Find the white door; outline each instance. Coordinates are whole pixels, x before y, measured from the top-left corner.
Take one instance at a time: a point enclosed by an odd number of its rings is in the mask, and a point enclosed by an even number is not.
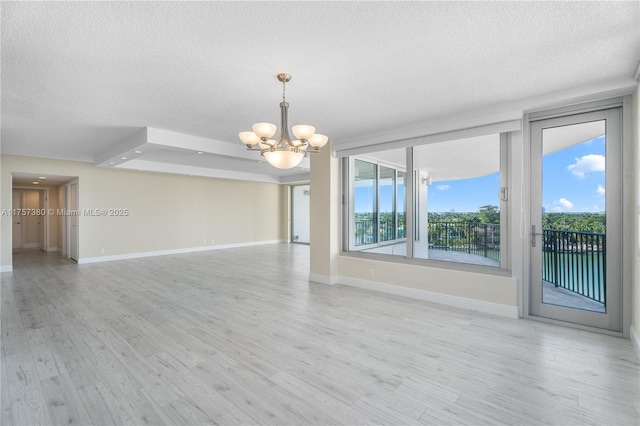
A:
[[[531,122],[531,251],[530,315],[615,331],[622,331],[621,251],[622,195],[621,121],[619,108],[604,110]]]
[[[23,217],[16,213],[23,208],[23,202],[24,192],[20,190],[16,190],[14,189],[12,193],[12,249],[19,249],[23,248]]]
[[[69,222],[69,257],[74,260],[78,261],[78,215],[74,213],[78,211],[78,198],[77,183],[73,183],[69,185],[68,210],[73,213],[68,216]]]

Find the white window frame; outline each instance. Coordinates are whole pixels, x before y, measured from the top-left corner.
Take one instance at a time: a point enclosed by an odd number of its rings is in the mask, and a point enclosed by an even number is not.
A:
[[[343,180],[348,188],[347,192],[349,199],[348,205],[344,208],[346,219],[344,222],[350,225],[344,228],[347,251],[352,252],[360,252],[379,247],[407,242],[405,229],[405,238],[397,239],[397,232],[398,215],[397,204],[397,180],[398,172],[404,172],[407,176],[405,180],[405,225],[407,220],[406,216],[408,208],[406,204],[408,193],[406,182],[408,176],[406,168],[399,165],[384,161],[364,155],[346,157],[348,163],[347,174],[348,178]],[[355,169],[355,159],[376,165],[376,228],[377,236],[376,243],[355,246],[355,203],[354,178],[353,173]],[[394,189],[393,193],[394,203],[395,225],[395,238],[387,241],[381,242],[379,237],[380,221],[380,167],[390,168],[395,171]]]
[[[490,273],[502,275],[508,274],[511,269],[511,257],[509,243],[510,228],[509,217],[509,189],[511,181],[509,155],[511,140],[511,132],[501,132],[500,137],[500,194],[499,199],[500,221],[500,267],[487,266],[458,262],[426,259],[413,257],[413,246],[415,237],[416,194],[414,190],[417,170],[413,166],[413,162],[407,167],[403,168],[393,164],[385,162],[364,154],[347,156],[343,157],[342,169],[343,177],[343,224],[347,224],[343,229],[343,254],[389,261],[400,261],[412,263],[466,271]],[[388,167],[396,169],[396,185],[397,183],[397,170],[406,173],[405,190],[405,238],[365,245],[355,246],[354,182],[353,175],[355,159],[369,162],[377,165],[378,187],[379,187],[380,166]],[[406,256],[366,252],[370,249],[391,244],[397,244],[405,240],[407,244]],[[413,145],[407,148],[407,161],[413,160]],[[378,194],[377,205],[377,216],[378,226],[380,220]],[[396,203],[396,238],[397,236],[397,201]]]

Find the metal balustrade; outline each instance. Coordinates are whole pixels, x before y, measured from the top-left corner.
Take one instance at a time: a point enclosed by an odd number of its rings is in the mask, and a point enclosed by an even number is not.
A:
[[[543,229],[542,279],[552,284],[601,303],[605,303],[606,287],[606,234],[584,232]],[[428,223],[429,249],[469,253],[500,261],[500,225],[467,221],[463,222],[449,221],[434,221]],[[355,223],[356,246],[366,245],[395,240],[396,232],[393,221],[360,220]],[[405,237],[405,231],[403,227],[397,231],[397,239]]]
[[[565,289],[602,303],[606,303],[606,234],[584,232],[543,229],[542,279],[554,285]]]
[[[429,249],[461,252],[479,255],[500,262],[500,225],[467,221],[434,221],[428,223]]]
[[[373,219],[367,219],[363,220],[355,220],[355,245],[358,246],[373,244],[380,242],[394,241],[395,240],[404,239],[406,235],[404,224],[401,223],[397,230],[393,220],[380,221],[379,226],[377,221]]]

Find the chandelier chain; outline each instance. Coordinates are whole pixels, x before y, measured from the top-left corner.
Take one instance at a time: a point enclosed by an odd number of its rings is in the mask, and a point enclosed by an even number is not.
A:
[[[286,102],[285,97],[286,81],[283,81],[283,92],[282,96],[283,102]]]

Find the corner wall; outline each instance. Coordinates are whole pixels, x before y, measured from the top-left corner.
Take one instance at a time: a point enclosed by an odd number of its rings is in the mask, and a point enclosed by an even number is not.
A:
[[[88,163],[2,155],[1,160],[1,208],[11,208],[11,174],[15,172],[71,176],[79,177],[79,210],[114,209],[129,209],[126,216],[101,216],[79,215],[79,263],[170,252],[214,249],[219,246],[250,245],[286,241],[287,218],[283,210],[287,204],[287,187],[283,185],[132,171],[128,170],[100,168]],[[4,271],[12,265],[12,243],[11,218],[5,215],[1,219],[1,265]]]

